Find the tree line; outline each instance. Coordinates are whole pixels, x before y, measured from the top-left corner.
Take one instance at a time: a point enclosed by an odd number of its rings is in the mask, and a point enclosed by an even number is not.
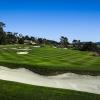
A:
[[[4,24],[6,23],[0,22],[0,45],[13,44],[24,44],[25,42],[25,41],[31,44],[32,44],[32,42],[37,44],[38,45],[49,45],[62,48],[70,48],[79,50],[84,51],[91,51],[98,52],[100,51],[99,48],[96,43],[90,42],[82,42],[79,40],[73,40],[72,43],[69,43],[68,38],[63,36],[60,37],[60,42],[54,41],[55,40],[50,40],[43,38],[37,38],[33,36],[27,36],[29,35],[23,36],[22,34],[10,32],[5,32],[3,28],[7,25]]]
[[[58,44],[59,46],[59,42],[53,40],[49,40],[44,38],[37,38],[33,36],[31,36],[25,35],[25,36],[21,34],[17,33],[9,32],[5,32],[4,29],[5,25],[6,27],[5,23],[1,22],[0,23],[0,45],[13,44],[24,44],[26,40],[28,44],[29,42],[31,45],[31,42],[33,42],[40,45],[44,44],[57,46]]]

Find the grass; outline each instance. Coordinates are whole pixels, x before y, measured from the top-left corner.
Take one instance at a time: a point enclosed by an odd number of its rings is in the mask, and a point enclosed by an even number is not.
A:
[[[91,71],[95,72],[95,71],[99,73],[100,69],[100,57],[92,56],[92,53],[90,52],[86,52],[75,50],[68,49],[68,50],[60,48],[53,48],[47,47],[35,48],[31,46],[23,45],[6,45],[8,46],[1,45],[0,48],[0,65],[4,65],[8,66],[13,65],[12,67],[23,67],[23,66],[30,69],[41,69],[43,70],[44,68],[44,71],[49,70],[58,70],[63,71],[67,70],[71,71],[69,70],[75,71],[79,70],[80,71]],[[22,47],[29,47],[33,50],[29,51],[29,54],[25,55],[18,55],[16,52],[20,50],[13,50],[10,48],[14,48],[14,47],[18,48],[20,47],[24,48]],[[3,49],[6,48],[8,49]]]
[[[91,73],[92,71],[92,74],[97,73],[95,74],[99,73],[100,75],[100,57],[92,56],[92,53],[90,52],[84,52],[75,50],[67,49],[69,50],[58,48],[53,48],[47,47],[35,48],[31,46],[27,45],[5,45],[7,46],[1,45],[0,48],[0,65],[7,66],[5,67],[15,68],[24,67],[33,71],[37,72],[41,74],[46,74],[61,73],[67,71],[81,72],[81,74],[84,73]],[[6,81],[0,80],[0,100],[100,100],[100,95],[90,93],[74,91],[70,90],[66,90],[60,89],[49,88],[37,86],[28,85],[19,83]],[[19,50],[14,50],[10,48],[18,48],[20,47],[25,48],[23,47],[28,47],[32,49],[33,50],[29,51],[29,54],[25,55],[19,55],[15,52],[21,51]]]
[[[81,92],[70,90],[57,89],[44,87],[36,86],[28,85],[19,83],[6,81],[0,80],[0,100],[100,100],[100,95],[90,93],[82,92]]]

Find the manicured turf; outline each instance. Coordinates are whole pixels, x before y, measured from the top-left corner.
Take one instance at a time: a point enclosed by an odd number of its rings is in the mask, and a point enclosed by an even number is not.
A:
[[[43,47],[39,48],[34,48],[33,46],[25,45],[5,45],[7,46],[2,45],[1,47],[0,45],[0,65],[4,65],[4,66],[13,68],[24,67],[34,71],[35,68],[35,71],[39,71],[42,73],[49,73],[47,72],[51,70],[58,71],[72,70],[77,71],[77,70],[84,71],[93,71],[93,73],[99,71],[100,73],[100,57],[93,56],[91,52],[84,52],[75,50],[58,48]],[[0,80],[0,100],[100,100],[100,95],[93,94],[81,92],[67,90],[57,89],[47,88],[35,86],[28,85],[12,82],[4,81]],[[18,55],[16,52],[22,51],[20,50],[14,50],[10,48],[18,48],[20,47],[24,48],[25,47],[30,47],[32,50],[29,51],[29,54],[23,55]]]
[[[81,70],[99,70],[100,72],[100,57],[93,56],[91,52],[85,52],[81,51],[73,50],[68,49],[68,50],[60,48],[53,48],[45,47],[39,48],[35,48],[31,46],[27,46],[33,49],[30,52],[29,50],[29,54],[25,55],[18,55],[16,52],[20,50],[13,50],[10,48],[17,47],[18,49],[19,45],[17,46],[10,45],[12,46],[7,45],[9,46],[0,46],[0,62],[3,62],[8,63],[6,62],[17,64],[23,64],[32,65],[36,67],[37,66],[42,68],[61,69],[71,69],[78,70],[76,69]],[[20,45],[20,47],[25,47],[22,45]],[[4,49],[7,48],[9,49]]]
[[[57,89],[43,87],[35,86],[28,85],[24,84],[18,83],[13,82],[5,81],[0,80],[0,100],[100,100],[100,95],[88,93],[82,92],[78,92],[69,90]]]

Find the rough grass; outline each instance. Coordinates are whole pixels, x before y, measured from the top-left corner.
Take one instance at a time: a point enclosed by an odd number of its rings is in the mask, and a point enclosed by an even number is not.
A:
[[[31,46],[23,45],[11,45],[3,46],[4,45],[0,46],[0,65],[4,65],[8,66],[13,65],[12,67],[25,67],[30,69],[34,68],[32,69],[44,69],[44,71],[52,69],[50,70],[59,70],[66,71],[66,70],[73,71],[77,71],[75,70],[82,71],[94,71],[94,73],[97,72],[99,73],[100,69],[100,57],[92,56],[92,53],[90,52],[86,52],[74,50],[68,49],[68,50],[60,48],[53,48],[47,47],[35,48]],[[24,48],[22,47],[29,47],[33,50],[29,51],[29,54],[25,55],[18,55],[16,52],[20,50],[13,50],[10,48],[14,48],[14,47],[18,48],[20,47]],[[6,48],[8,49],[3,49]]]
[[[82,92],[75,91],[69,90],[58,89],[50,88],[43,87],[37,86],[28,85],[19,83],[12,82],[0,80],[0,100],[100,100],[100,95],[90,93]]]

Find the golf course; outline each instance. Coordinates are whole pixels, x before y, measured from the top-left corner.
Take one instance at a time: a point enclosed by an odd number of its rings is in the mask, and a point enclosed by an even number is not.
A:
[[[100,100],[100,0],[1,0],[0,3],[0,100]]]
[[[30,98],[30,100],[46,100],[47,97],[48,99],[49,100],[61,100],[63,97],[63,100],[84,100],[82,99],[89,100],[98,100],[100,99],[99,90],[99,85],[97,81],[99,82],[99,78],[98,75],[100,75],[100,63],[99,61],[100,57],[96,56],[93,56],[94,52],[82,51],[70,49],[62,48],[55,48],[48,46],[43,46],[21,45],[17,44],[15,45],[1,45],[0,48],[0,66],[4,66],[5,67],[0,67],[0,88],[2,92],[0,94],[0,99],[3,100],[23,100],[27,100],[27,98]],[[66,81],[63,81],[63,78],[66,78]],[[71,73],[76,73],[76,75],[72,74],[70,74]],[[75,84],[77,87],[76,89],[74,86]],[[96,91],[95,87],[97,87],[98,88]],[[82,75],[88,75],[86,76],[80,76]],[[63,83],[59,81],[61,81],[62,79]],[[25,68],[26,69],[21,69],[21,68]],[[69,73],[69,74],[64,74],[65,73]],[[83,89],[82,85],[83,86],[85,87]],[[58,88],[62,88],[63,89],[58,89]],[[6,96],[4,95],[6,92]],[[7,69],[10,68],[12,69]],[[70,82],[72,83],[67,83]]]

